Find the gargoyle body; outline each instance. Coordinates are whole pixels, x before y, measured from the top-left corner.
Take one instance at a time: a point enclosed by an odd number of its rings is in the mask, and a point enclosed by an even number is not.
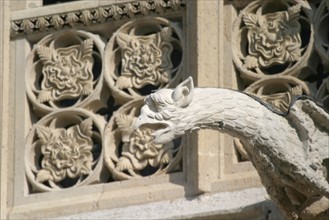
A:
[[[136,123],[136,127],[145,126],[156,126],[157,130],[153,134],[155,143],[165,143],[175,138],[183,135],[185,131],[206,128],[217,129],[240,139],[244,144],[250,160],[256,168],[267,191],[271,198],[289,219],[297,219],[301,217],[303,212],[315,202],[321,199],[329,199],[329,193],[328,170],[329,166],[329,114],[310,99],[297,99],[292,105],[287,114],[279,114],[264,103],[249,95],[236,91],[217,88],[194,88],[192,79],[188,78],[174,89],[163,89],[149,95],[145,100],[145,105],[141,108],[141,113]]]

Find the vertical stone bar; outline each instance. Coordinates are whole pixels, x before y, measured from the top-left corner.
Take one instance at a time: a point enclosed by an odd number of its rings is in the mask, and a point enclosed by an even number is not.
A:
[[[219,12],[220,6],[224,1],[188,1],[187,4],[188,11],[187,12],[188,45],[187,72],[194,78],[195,86],[200,87],[219,87],[219,32]],[[219,132],[208,130],[201,130],[203,131],[194,132],[187,137],[188,142],[187,147],[188,160],[187,163],[187,178],[189,182],[194,182],[197,191],[206,192],[211,192],[211,183],[218,178],[219,168],[218,156],[219,146]]]
[[[9,105],[9,100],[8,96],[9,92],[9,54],[9,26],[10,22],[9,13],[9,1],[0,1],[0,39],[0,127],[0,142],[1,146],[0,151],[0,191],[1,195],[0,198],[0,219],[6,219],[7,207],[7,179],[8,175],[7,158],[9,145],[8,141]]]

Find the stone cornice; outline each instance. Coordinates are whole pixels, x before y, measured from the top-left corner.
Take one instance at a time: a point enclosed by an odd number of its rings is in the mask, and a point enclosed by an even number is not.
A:
[[[70,28],[80,26],[86,26],[104,23],[110,21],[115,21],[153,14],[161,15],[184,10],[186,0],[144,0],[140,1],[136,1],[121,3],[111,4],[80,10],[73,10],[62,13],[55,13],[43,16],[30,17],[21,19],[11,19],[11,38],[23,37],[27,35],[46,32],[66,28]]]

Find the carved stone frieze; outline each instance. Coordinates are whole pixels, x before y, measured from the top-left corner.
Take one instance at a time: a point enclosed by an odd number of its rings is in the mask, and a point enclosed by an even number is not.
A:
[[[307,65],[307,61],[313,48],[313,27],[310,19],[312,15],[309,14],[308,10],[303,8],[301,4],[290,4],[289,1],[275,1],[254,1],[241,11],[233,26],[233,56],[236,66],[241,73],[241,76],[249,80],[257,80],[264,76],[279,75],[285,75],[298,76],[300,70]]]
[[[181,153],[180,140],[176,140],[166,144],[155,144],[153,141],[153,136],[151,135],[155,130],[147,127],[134,130],[134,127],[136,119],[139,114],[143,102],[142,98],[138,100],[132,101],[124,105],[116,112],[114,117],[109,122],[105,129],[104,144],[105,142],[105,162],[107,166],[111,171],[115,179],[121,180],[144,176],[157,175],[177,168],[177,165],[181,158]]]
[[[31,184],[31,192],[38,191],[46,191],[57,190],[63,188],[74,187],[88,184],[100,181],[100,172],[102,168],[102,157],[103,153],[102,134],[105,124],[105,120],[85,110],[79,109],[69,110],[59,111],[49,114],[44,117],[33,126],[27,138],[25,164],[26,162],[26,173],[29,184]]]
[[[163,18],[154,18],[152,19],[141,19],[129,22],[117,30],[110,40],[106,47],[105,54],[105,78],[114,95],[119,103],[123,103],[150,93],[153,90],[160,88],[167,87],[178,81],[182,70],[182,35],[180,27],[175,23]]]
[[[99,99],[103,78],[103,74],[101,70],[102,62],[102,55],[104,48],[104,44],[98,36],[84,31],[70,31],[70,32],[48,35],[36,44],[30,53],[27,59],[27,71],[26,75],[27,93],[30,100],[38,111],[45,112],[60,108],[86,106],[92,102]]]
[[[70,11],[65,13],[55,14],[51,14],[46,16],[34,17],[24,19],[12,20],[11,23],[11,36],[15,37],[27,35],[35,33],[57,30],[69,27],[86,26],[94,24],[100,24],[111,20],[115,21],[124,19],[140,17],[140,15],[159,14],[165,14],[184,10],[185,6],[185,0],[144,0],[140,1],[134,1],[126,3],[120,3],[102,6],[95,8],[87,9],[79,11]]]

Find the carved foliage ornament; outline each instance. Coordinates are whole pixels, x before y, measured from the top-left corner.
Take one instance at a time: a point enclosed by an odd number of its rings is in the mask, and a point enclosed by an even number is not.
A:
[[[122,65],[121,76],[117,79],[116,86],[120,89],[122,89],[134,87],[139,89],[148,84],[156,85],[161,84],[168,83],[170,76],[170,71],[173,66],[171,62],[170,57],[173,47],[170,43],[172,34],[170,28],[167,27],[162,29],[159,33],[147,36],[130,36],[123,33],[119,33],[116,39],[122,51]]]
[[[157,17],[152,19],[145,18],[134,21],[128,22],[117,30],[110,40],[106,47],[105,54],[105,78],[115,97],[117,102],[122,104],[131,100],[145,95],[156,89],[169,86],[177,82],[180,77],[182,69],[182,35],[179,23],[172,22],[166,19]]]
[[[93,145],[91,137],[92,133],[92,119],[90,118],[83,121],[78,125],[72,126],[66,129],[62,128],[57,129],[49,127],[40,126],[36,128],[37,135],[42,145],[41,152],[44,156],[41,163],[42,168],[37,175],[36,181],[41,182],[50,180],[56,182],[58,182],[68,177],[73,179],[83,175],[87,175],[91,173],[93,159],[91,150]]]
[[[115,179],[121,180],[148,175],[156,175],[168,171],[172,171],[178,168],[177,165],[181,158],[180,139],[166,144],[154,144],[152,134],[156,131],[150,127],[144,127],[134,130],[134,127],[137,115],[142,104],[142,98],[128,103],[121,107],[107,125],[105,131],[104,143],[106,144],[105,153],[105,161],[108,167],[111,171]]]
[[[299,60],[302,54],[300,32],[300,23],[298,22],[301,5],[295,5],[288,8],[287,11],[270,13],[262,15],[259,8],[256,13],[257,14],[245,12],[242,17],[245,24],[248,29],[248,51],[249,55],[245,58],[244,64],[247,69],[252,69],[258,67],[268,67],[275,63],[282,64]]]
[[[105,48],[103,40],[97,35],[84,31],[69,31],[48,35],[35,44],[27,59],[26,77],[27,95],[33,109],[31,117],[36,120],[32,126],[26,140],[26,173],[28,184],[28,193],[42,192],[74,187],[96,183],[112,181],[114,179],[122,180],[136,177],[156,175],[169,171],[176,171],[180,169],[181,151],[179,140],[163,145],[153,143],[153,128],[144,128],[134,131],[133,126],[141,105],[141,99],[136,103],[128,103],[116,111],[110,107],[108,96],[114,94],[115,104],[122,104],[142,94],[138,91],[149,92],[143,88],[148,86],[165,87],[180,77],[182,56],[181,35],[179,25],[162,18],[149,18],[127,23],[119,28],[108,43],[106,54],[102,54]],[[108,125],[105,130],[106,135],[102,135],[104,130],[105,119],[110,116]],[[102,83],[104,70],[108,84]],[[101,152],[105,149],[105,159]],[[107,170],[103,165],[103,160],[107,166]],[[128,91],[128,96],[121,95]],[[113,45],[116,50],[111,50]],[[109,72],[109,66],[113,71]]]
[[[311,17],[312,16],[307,8],[308,3],[301,4],[292,1],[270,0],[268,1],[253,1],[242,10],[234,23],[233,30],[233,39],[232,43],[233,53],[233,59],[238,71],[241,75],[244,85],[244,91],[257,96],[272,106],[277,111],[286,113],[293,99],[300,95],[311,95],[311,91],[307,83],[303,82],[301,79],[302,72],[310,72],[308,61],[311,56],[311,52],[313,48],[313,33]],[[236,147],[237,151],[245,155],[241,147]],[[235,139],[236,144],[241,142]]]
[[[143,128],[133,131],[129,134],[129,141],[127,142],[124,141],[125,137],[123,137],[123,145],[122,154],[115,168],[119,171],[130,170],[140,170],[144,169],[147,165],[151,165],[153,167],[162,167],[167,164],[173,157],[172,153],[173,145],[171,144],[165,146],[157,144],[154,144],[151,134],[154,130],[147,128]],[[123,132],[133,128],[134,122],[135,121],[133,117],[119,114],[116,118],[116,122],[120,131]]]
[[[103,78],[102,67],[102,55],[105,45],[99,36],[83,31],[68,31],[56,34],[52,34],[45,37],[36,44],[30,53],[27,59],[26,78],[27,92],[29,99],[33,104],[35,108],[38,112],[49,112],[55,109],[71,107],[85,107],[96,100],[100,100],[100,95]]]
[[[175,12],[185,9],[185,0],[142,0],[126,3],[121,3],[102,6],[97,8],[87,9],[79,11],[73,11],[64,13],[32,18],[20,19],[11,21],[11,36],[14,37],[35,33],[62,29],[68,26],[72,27],[85,25],[86,26],[97,23],[104,23],[110,20],[119,20],[129,18],[134,18],[140,15],[157,14],[163,14]]]
[[[233,38],[232,42],[234,63],[235,63],[243,78],[254,81],[261,78],[265,75],[267,76],[276,75],[283,75],[298,76],[300,70],[306,66],[313,46],[313,31],[309,11],[300,4],[293,3],[292,1],[272,0],[267,1],[254,1],[241,11],[233,26]]]
[[[41,102],[59,100],[84,96],[91,94],[93,90],[93,77],[92,70],[93,60],[92,56],[93,50],[93,43],[92,39],[87,39],[82,42],[82,44],[65,48],[54,49],[53,44],[48,47],[40,45],[35,48],[40,58],[44,65],[42,70],[43,78],[41,85],[41,90],[38,96],[37,100]]]
[[[286,76],[284,77],[278,77],[274,79],[270,78],[265,78],[257,81],[248,86],[245,90],[245,92],[249,93],[256,96],[260,98],[271,105],[275,109],[280,112],[284,113],[288,112],[289,107],[294,99],[298,96],[305,95],[310,95],[310,91],[306,83],[294,77]]]
[[[85,110],[80,109],[59,111],[47,115],[35,124],[28,135],[26,143],[26,172],[27,178],[32,187],[32,192],[37,191],[49,191],[89,184],[92,182],[96,183],[100,181],[100,172],[102,168],[102,132],[104,128],[105,121],[91,113]],[[104,177],[109,174],[103,173]]]

